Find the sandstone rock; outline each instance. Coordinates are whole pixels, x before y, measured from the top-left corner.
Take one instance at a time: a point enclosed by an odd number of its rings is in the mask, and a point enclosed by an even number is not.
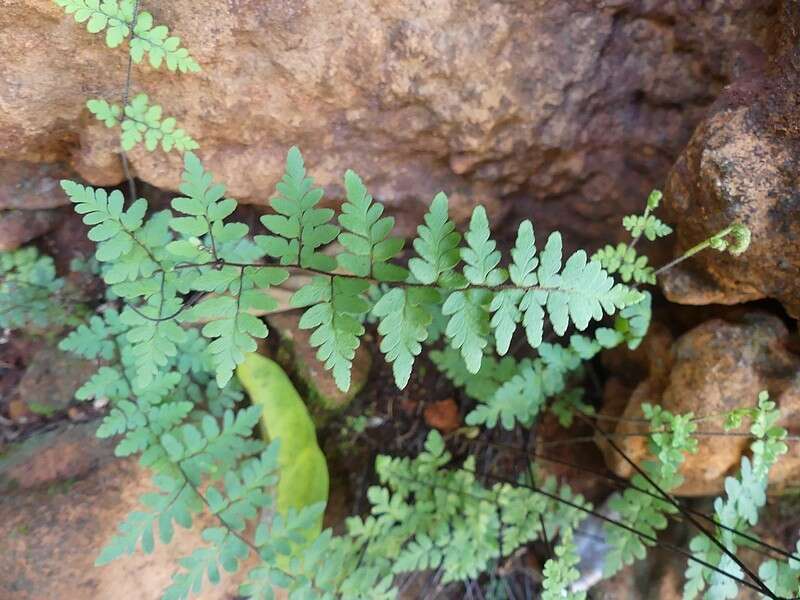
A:
[[[673,412],[683,413],[691,411],[697,416],[712,415],[698,424],[699,431],[722,431],[724,418],[714,416],[737,407],[753,406],[760,390],[767,389],[782,411],[781,425],[790,429],[797,421],[800,410],[800,357],[787,350],[787,329],[780,320],[764,313],[750,313],[738,323],[715,319],[698,326],[676,340],[669,350],[651,355],[648,378],[636,387],[621,414],[612,408],[620,400],[613,396],[614,387],[607,388],[605,415],[640,420],[642,403],[658,404]],[[675,492],[682,495],[718,494],[721,490],[725,476],[736,472],[742,454],[749,445],[749,438],[741,436],[701,436],[699,453],[687,456],[683,471],[687,481]],[[771,483],[778,485],[796,483],[800,474],[800,462],[795,451],[783,457],[771,474]],[[646,437],[632,436],[615,440],[625,453],[638,463],[647,456]],[[598,443],[604,451],[609,468],[628,478],[634,470],[598,436]],[[601,421],[607,431],[623,435],[647,430],[646,424],[625,420],[613,427]]]
[[[669,175],[665,197],[668,218],[677,224],[677,254],[734,221],[743,222],[752,231],[752,243],[746,253],[737,257],[711,251],[703,252],[664,276],[663,289],[670,300],[686,304],[735,303],[764,298],[778,299],[792,316],[800,318],[800,203],[797,190],[798,154],[800,150],[800,111],[796,99],[800,81],[800,53],[793,42],[790,50],[767,69],[745,77],[726,89],[697,130]],[[785,18],[788,22],[800,14],[800,7],[787,5]]]
[[[426,424],[430,427],[436,428],[444,433],[449,433],[455,430],[461,425],[461,421],[458,406],[452,398],[442,400],[431,403],[425,406],[423,414]]]
[[[11,251],[44,234],[56,227],[61,217],[60,211],[54,210],[15,210],[0,211],[0,251]]]
[[[333,412],[340,410],[347,406],[350,402],[366,384],[372,360],[370,355],[363,343],[359,347],[352,365],[350,389],[343,393],[336,385],[332,374],[316,357],[316,348],[311,347],[309,340],[312,331],[299,329],[299,315],[291,313],[278,313],[268,316],[270,329],[278,332],[281,338],[281,347],[276,358],[300,383],[305,385],[306,390],[300,390],[309,405],[309,408],[318,424]]]
[[[780,24],[771,1],[745,0],[645,2],[634,0],[518,3],[444,0],[425,5],[409,0],[375,3],[230,0],[177,0],[149,3],[146,8],[182,38],[204,70],[198,75],[175,75],[141,66],[134,69],[134,92],[145,91],[197,139],[207,166],[229,184],[232,195],[249,202],[265,202],[279,178],[287,147],[299,144],[311,170],[334,198],[342,196],[341,178],[345,168],[357,168],[375,196],[403,214],[402,226],[410,233],[433,194],[443,188],[451,195],[456,215],[462,220],[477,201],[498,211],[502,197],[559,199],[576,230],[614,223],[662,179],[707,105],[741,65],[770,50]],[[0,15],[0,51],[6,58],[0,67],[0,157],[35,162],[66,162],[94,185],[112,185],[122,181],[116,133],[93,120],[84,106],[89,96],[120,101],[127,62],[125,48],[107,49],[101,36],[89,34],[53,3],[36,0],[7,0]],[[179,156],[135,150],[130,157],[136,176],[159,187],[175,189],[181,172]]]
[[[59,163],[36,163],[11,160],[1,160],[0,165],[0,210],[13,209],[30,210],[54,208],[69,204],[69,200],[64,194],[59,185],[60,179],[75,177],[75,173],[64,165]]]
[[[93,363],[78,358],[53,346],[45,346],[34,355],[15,391],[15,396],[34,412],[45,415],[65,409],[73,401],[75,392],[97,369]]]
[[[99,568],[93,566],[95,558],[128,513],[139,508],[138,496],[153,489],[149,475],[132,460],[115,460],[108,444],[92,445],[91,432],[97,425],[93,423],[54,433],[56,439],[45,443],[50,449],[44,453],[47,459],[32,453],[29,459],[39,465],[36,469],[44,478],[37,479],[41,486],[0,494],[0,520],[3,524],[3,551],[0,555],[0,597],[18,600],[39,600],[45,598],[114,600],[118,599],[157,600],[170,582],[178,559],[188,555],[203,543],[196,530],[188,531],[178,527],[171,545],[157,544],[154,554],[145,555],[140,552]],[[237,581],[223,572],[223,583],[214,587],[204,584],[202,598],[212,600],[228,600],[236,596]],[[71,449],[64,457],[64,463],[50,472],[40,467],[44,460],[58,462],[57,449]],[[82,454],[93,456],[93,461],[84,462],[80,469],[65,470],[65,465],[82,460]],[[212,524],[197,518],[195,527]],[[81,449],[76,446],[82,439],[85,443]]]
[[[113,443],[108,440],[100,440],[94,435],[99,423],[91,422],[77,425],[60,424],[50,431],[38,432],[24,441],[13,444],[5,449],[0,459],[0,491],[6,493],[10,490],[27,489],[52,485],[82,477],[91,471],[113,459]]]

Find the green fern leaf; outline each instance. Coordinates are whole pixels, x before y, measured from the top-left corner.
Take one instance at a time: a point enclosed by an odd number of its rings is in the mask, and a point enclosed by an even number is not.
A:
[[[369,305],[362,296],[369,289],[369,282],[359,279],[340,277],[316,276],[311,283],[296,291],[291,300],[292,307],[309,307],[301,318],[299,326],[303,329],[315,329],[310,338],[311,345],[318,348],[317,357],[328,369],[332,370],[337,387],[344,391],[349,390],[352,361],[365,329],[358,318],[369,310]]]
[[[54,0],[57,5],[65,9],[66,14],[72,14],[77,23],[86,23],[87,30],[91,33],[98,33],[106,29],[106,44],[111,48],[117,47],[124,39],[130,35],[130,26],[133,20],[134,4],[133,0]]]
[[[221,387],[227,384],[237,366],[243,362],[245,355],[257,349],[256,339],[267,337],[268,331],[262,320],[246,311],[257,309],[270,310],[278,304],[263,291],[270,287],[282,283],[288,275],[285,270],[272,267],[248,267],[242,268],[226,267],[213,273],[214,277],[198,278],[195,283],[198,288],[232,295],[213,296],[201,302],[186,314],[186,320],[209,321],[202,328],[202,335],[213,340],[209,347],[216,370],[217,383]]]
[[[443,314],[450,316],[445,332],[454,348],[460,349],[468,371],[476,374],[480,368],[484,349],[488,344],[488,337],[491,330],[487,311],[492,295],[487,290],[473,289],[473,290],[453,292],[449,295],[442,308]]]
[[[630,232],[633,237],[637,238],[643,235],[649,240],[652,241],[658,238],[665,237],[672,233],[672,228],[665,224],[659,219],[653,215],[648,214],[646,215],[630,215],[623,218],[623,227]]]
[[[196,61],[190,56],[188,50],[180,45],[180,38],[176,36],[170,36],[168,28],[162,25],[155,25],[151,13],[142,10],[138,15],[130,44],[130,55],[135,63],[140,63],[146,54],[152,67],[158,69],[164,61],[170,71],[199,72],[200,68]]]
[[[440,284],[446,287],[460,287],[461,283],[454,270],[460,259],[459,246],[461,237],[448,215],[448,200],[446,194],[440,193],[435,196],[429,209],[424,218],[424,224],[418,227],[418,237],[413,241],[413,246],[418,256],[409,260],[409,268],[416,279],[420,282],[427,285]]]
[[[465,236],[467,247],[461,249],[460,253],[465,265],[463,271],[468,282],[474,285],[482,285],[494,287],[503,283],[507,277],[505,270],[498,267],[502,255],[496,248],[496,243],[490,239],[490,231],[485,209],[479,205],[473,211],[468,232]]]
[[[573,592],[569,588],[580,579],[580,573],[577,568],[580,561],[573,538],[572,529],[567,529],[561,533],[561,540],[554,550],[555,556],[546,562],[543,569],[544,578],[542,583],[543,591],[541,600],[584,600],[587,595],[585,591]]]
[[[199,145],[183,129],[176,127],[176,119],[169,117],[163,119],[161,106],[157,105],[150,105],[148,95],[141,92],[124,109],[124,117],[121,122],[122,133],[121,138],[122,148],[126,151],[130,151],[138,144],[143,142],[147,150],[152,152],[160,145],[165,152],[175,149],[181,152],[197,149]],[[98,119],[104,121],[108,127],[115,125],[119,119],[120,109],[118,105],[109,105],[101,100],[93,100],[88,103],[89,108]]]
[[[147,554],[152,553],[155,546],[153,532],[154,519],[152,514],[139,511],[135,511],[129,514],[125,520],[118,527],[118,534],[102,550],[95,562],[95,566],[102,566],[122,556],[133,554],[138,546]]]
[[[495,427],[499,421],[505,429],[512,430],[518,421],[526,426],[530,425],[541,409],[546,399],[541,376],[536,370],[531,362],[527,361],[520,369],[518,373],[498,388],[488,403],[482,403],[467,415],[466,423],[470,425],[484,425],[491,428]]]
[[[439,370],[458,387],[463,387],[466,394],[475,400],[485,402],[491,398],[500,386],[516,374],[518,370],[517,362],[513,357],[507,356],[499,360],[490,355],[483,358],[479,372],[473,374],[467,370],[464,360],[458,350],[446,346],[442,351],[435,350],[430,353],[430,358]]]
[[[256,236],[255,241],[269,256],[280,259],[280,264],[297,266],[329,272],[336,268],[336,260],[316,250],[332,241],[339,235],[339,228],[329,223],[335,213],[330,209],[315,208],[322,197],[322,189],[313,187],[313,180],[307,176],[303,158],[297,147],[292,147],[288,152],[286,170],[281,182],[277,186],[279,195],[270,201],[270,205],[279,214],[262,216],[260,220],[265,227],[275,235],[263,236]]]
[[[120,106],[116,104],[110,104],[106,101],[101,99],[92,99],[87,102],[87,107],[97,119],[105,124],[109,128],[113,127],[119,124],[122,113]]]
[[[342,213],[338,219],[343,231],[339,234],[338,239],[346,251],[336,256],[339,265],[353,274],[365,278],[375,278],[382,281],[404,281],[409,273],[403,268],[387,262],[401,251],[404,243],[402,239],[388,236],[394,227],[394,219],[390,217],[380,217],[383,213],[383,205],[373,202],[360,177],[348,169],[345,175],[345,186],[348,200],[342,206]]]
[[[438,291],[428,288],[394,288],[386,294],[374,305],[372,313],[381,319],[377,330],[383,337],[380,347],[388,362],[392,363],[395,381],[399,389],[404,389],[409,379],[415,358],[420,354],[422,348],[421,343],[428,339],[428,328],[432,320],[431,313],[425,309],[425,304],[435,304],[439,298]]]
[[[192,237],[200,237],[218,230],[224,219],[234,212],[237,205],[235,200],[228,198],[224,198],[225,186],[221,184],[214,184],[212,175],[205,170],[196,155],[187,151],[184,155],[184,169],[182,181],[179,189],[185,196],[173,199],[171,205],[174,210],[190,216],[173,218],[170,222],[170,227],[181,234]]]

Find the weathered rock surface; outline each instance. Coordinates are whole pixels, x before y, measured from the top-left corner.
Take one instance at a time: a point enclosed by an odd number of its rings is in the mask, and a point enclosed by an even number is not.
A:
[[[102,567],[93,567],[94,559],[128,513],[139,508],[138,496],[153,489],[149,474],[133,461],[115,459],[109,445],[94,439],[95,422],[53,432],[43,439],[28,441],[34,447],[21,454],[15,464],[0,463],[0,476],[17,481],[19,490],[0,493],[0,520],[3,524],[3,550],[0,554],[0,597],[18,600],[40,600],[44,598],[114,600],[118,599],[157,600],[170,583],[179,558],[186,556],[203,543],[196,530],[188,531],[178,527],[173,542],[168,546],[157,544],[154,554],[145,555],[140,552]],[[236,582],[223,572],[223,583],[216,587],[204,585],[202,599],[227,600],[236,597]]]
[[[735,303],[764,298],[778,299],[792,316],[800,318],[800,199],[797,174],[800,170],[800,108],[797,102],[797,92],[800,87],[800,57],[795,34],[780,41],[788,49],[766,69],[744,76],[724,91],[696,132],[669,175],[665,197],[668,218],[677,224],[677,244],[676,255],[734,221],[745,223],[752,231],[752,244],[740,258],[714,252],[704,252],[665,275],[662,287],[670,300],[686,304]],[[800,5],[786,2],[782,18],[788,23],[800,21]]]
[[[662,179],[708,105],[736,72],[773,50],[779,0],[653,1],[636,0],[509,2],[443,0],[426,4],[408,0],[364,3],[232,0],[178,0],[146,3],[155,18],[179,35],[204,69],[200,75],[175,75],[141,66],[134,69],[134,91],[145,91],[200,142],[202,157],[238,199],[261,203],[271,195],[289,145],[299,144],[313,173],[334,197],[342,196],[341,178],[346,167],[358,169],[375,195],[408,217],[402,223],[408,232],[436,190],[446,189],[460,218],[478,201],[496,209],[506,196],[554,199],[566,207],[575,230],[615,221]],[[0,67],[0,158],[71,165],[93,185],[111,185],[122,181],[116,133],[93,120],[84,105],[90,95],[119,102],[125,77],[126,51],[106,49],[101,36],[89,34],[53,3],[40,0],[7,0],[0,15],[0,52],[5,58]],[[139,178],[162,188],[176,188],[180,174],[179,156],[133,151],[132,166]]]
[[[697,424],[700,431],[722,431],[724,418],[713,416],[741,407],[753,406],[760,391],[766,389],[778,404],[782,414],[781,425],[790,429],[797,424],[800,413],[800,357],[787,350],[788,331],[778,318],[762,313],[748,313],[739,321],[710,320],[684,334],[670,345],[662,329],[657,343],[643,344],[644,354],[647,358],[649,374],[633,391],[620,412],[620,396],[625,389],[613,378],[607,386],[603,414],[626,419],[613,427],[605,422],[605,430],[622,436],[647,430],[646,424],[628,420],[642,418],[641,403],[657,404],[672,412],[683,413],[691,411],[697,416],[713,415]],[[722,490],[724,477],[737,471],[742,453],[749,447],[749,438],[742,436],[701,436],[698,453],[687,457],[682,471],[687,481],[675,492],[684,495],[716,494]],[[788,452],[771,472],[771,483],[781,486],[796,483],[800,477],[800,462],[796,452]],[[629,436],[615,440],[624,452],[636,462],[641,462],[647,455],[645,436]],[[597,438],[610,469],[628,478],[634,470],[608,444]]]
[[[56,227],[62,218],[62,214],[57,210],[23,210],[14,209],[0,212],[0,251],[9,251],[14,250],[28,242],[50,231]]]
[[[76,357],[53,346],[45,346],[34,355],[15,391],[14,395],[28,407],[32,412],[45,415],[65,409],[72,402],[77,389],[87,381],[97,368],[93,363]]]

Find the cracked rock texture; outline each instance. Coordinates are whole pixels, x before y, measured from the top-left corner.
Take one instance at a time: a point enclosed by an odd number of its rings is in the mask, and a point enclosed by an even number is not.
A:
[[[512,2],[437,0],[426,3],[409,0],[352,2],[288,0],[149,0],[145,7],[182,38],[204,70],[201,74],[175,75],[141,66],[134,69],[134,92],[145,91],[201,143],[200,155],[237,198],[258,204],[270,197],[288,147],[297,143],[306,154],[308,166],[334,199],[342,195],[341,176],[347,167],[360,172],[376,197],[388,203],[408,234],[436,190],[450,193],[458,216],[463,219],[476,202],[487,204],[498,216],[510,203],[502,199],[558,200],[573,229],[587,239],[641,203],[650,188],[660,183],[706,109],[727,82],[775,49],[780,2],[760,0],[547,0]],[[0,159],[69,166],[94,185],[115,185],[122,180],[116,133],[93,120],[84,105],[89,96],[119,101],[125,78],[126,50],[105,48],[102,36],[90,34],[46,0],[6,0],[0,13],[0,54]],[[133,151],[132,166],[139,178],[158,187],[175,189],[180,175],[179,155]]]

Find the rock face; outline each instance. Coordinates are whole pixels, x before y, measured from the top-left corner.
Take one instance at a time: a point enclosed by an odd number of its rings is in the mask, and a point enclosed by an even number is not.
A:
[[[239,0],[148,1],[146,8],[181,37],[203,68],[201,74],[175,75],[141,66],[134,69],[134,92],[145,91],[201,143],[200,156],[238,199],[261,203],[271,196],[288,147],[297,143],[306,154],[309,167],[334,198],[342,195],[341,178],[346,167],[358,169],[376,196],[407,217],[402,223],[408,232],[436,190],[450,193],[460,218],[478,201],[497,209],[506,196],[560,200],[578,231],[640,205],[647,191],[661,180],[704,112],[725,83],[757,55],[772,52],[779,0],[657,1],[637,0],[509,2],[440,0],[425,4],[410,0],[371,3]],[[114,185],[122,180],[116,133],[93,120],[84,105],[89,96],[119,102],[125,78],[127,51],[106,49],[102,36],[89,34],[53,3],[41,0],[7,0],[0,15],[0,53],[7,58],[0,64],[0,159],[67,164],[93,185]],[[180,175],[179,156],[136,150],[130,158],[138,178],[160,187],[175,189]]]
[[[97,422],[71,428],[63,428],[10,450],[0,464],[0,481],[17,483],[17,491],[8,491],[0,486],[0,516],[4,529],[3,540],[4,550],[0,555],[0,597],[18,600],[39,600],[45,598],[58,598],[66,600],[133,598],[144,600],[157,600],[169,585],[178,560],[202,545],[197,529],[212,525],[211,519],[200,517],[191,532],[178,527],[172,543],[166,546],[158,543],[153,554],[136,553],[102,567],[92,566],[99,551],[116,531],[117,525],[132,511],[141,509],[138,499],[140,495],[153,490],[150,474],[133,461],[115,459],[110,445],[96,440],[93,435]],[[202,598],[212,600],[225,600],[236,597],[237,582],[223,573],[223,582],[216,587],[204,582]]]
[[[697,416],[713,415],[697,424],[700,431],[722,431],[724,418],[712,416],[737,408],[753,406],[760,391],[766,389],[781,409],[782,419],[780,424],[791,431],[800,414],[800,357],[787,349],[788,333],[784,323],[770,315],[750,312],[735,322],[713,319],[698,326],[671,343],[662,329],[655,329],[656,336],[642,347],[648,366],[649,376],[635,388],[620,412],[622,388],[614,379],[607,384],[604,408],[605,415],[627,419],[613,428],[606,425],[606,430],[623,435],[647,430],[646,425],[628,419],[641,419],[641,403],[655,404],[675,413],[693,412]],[[742,436],[701,436],[698,453],[687,457],[682,471],[686,479],[676,493],[683,495],[717,494],[722,490],[724,477],[737,471],[742,453],[749,447],[749,438]],[[771,473],[771,483],[781,485],[797,483],[800,472],[798,454],[790,448],[790,452],[781,459]],[[638,463],[647,455],[645,436],[616,439],[624,452]],[[610,469],[628,478],[633,470],[614,450],[599,440]]]
[[[741,221],[752,230],[752,244],[745,254],[737,258],[714,252],[702,253],[663,277],[663,287],[670,300],[687,304],[734,303],[764,298],[778,299],[792,316],[800,318],[800,198],[797,174],[800,170],[800,107],[797,102],[797,91],[800,87],[800,51],[796,48],[796,34],[780,41],[787,49],[765,69],[745,76],[726,89],[697,130],[669,176],[665,195],[668,218],[677,224],[677,254],[734,221]],[[800,20],[800,4],[787,2],[783,15],[784,22],[797,24]]]

